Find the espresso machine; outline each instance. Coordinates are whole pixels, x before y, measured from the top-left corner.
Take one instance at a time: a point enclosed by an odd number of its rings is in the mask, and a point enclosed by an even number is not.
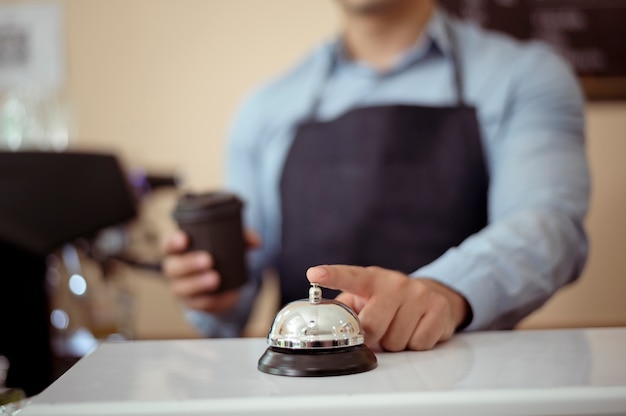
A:
[[[128,221],[136,215],[135,197],[117,160],[113,155],[88,153],[19,152],[0,152],[0,275],[0,354],[6,357],[10,363],[6,382],[8,387],[20,387],[29,395],[37,394],[51,382],[53,377],[49,322],[50,315],[46,285],[46,259],[48,254],[65,243],[80,237],[92,236],[101,229]]]

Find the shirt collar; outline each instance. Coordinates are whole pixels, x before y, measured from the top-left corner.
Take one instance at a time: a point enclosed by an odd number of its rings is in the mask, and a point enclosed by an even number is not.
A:
[[[450,56],[452,52],[451,47],[451,40],[446,26],[450,24],[450,18],[446,12],[440,8],[438,6],[433,13],[426,28],[426,32],[432,43],[439,51],[442,54],[446,56]]]
[[[395,73],[404,69],[412,65],[426,56],[429,52],[434,51],[445,56],[449,56],[451,52],[450,41],[446,27],[448,17],[446,12],[437,7],[434,11],[427,24],[422,35],[419,38],[412,46],[397,57],[395,62],[387,73]],[[359,67],[366,71],[373,71],[366,63],[352,61],[347,55],[342,37],[340,37],[331,44],[331,58],[335,61],[334,65],[337,67],[354,66]]]

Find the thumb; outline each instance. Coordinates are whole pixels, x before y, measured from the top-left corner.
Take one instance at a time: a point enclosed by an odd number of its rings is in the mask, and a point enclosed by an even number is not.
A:
[[[355,295],[344,292],[341,293],[335,297],[335,300],[340,302],[344,304],[354,311],[358,314],[358,313],[355,309],[356,302]]]
[[[368,300],[363,297],[348,293],[342,292],[334,299],[346,305],[347,306],[358,315],[366,304]]]
[[[170,235],[166,237],[162,244],[162,252],[167,255],[170,254],[177,254],[185,251],[189,244],[189,239],[187,235],[183,231],[177,230]]]
[[[316,283],[323,287],[339,290],[367,298],[372,296],[375,276],[367,269],[359,266],[337,265],[322,265],[309,268],[307,271],[307,279],[312,283]]]

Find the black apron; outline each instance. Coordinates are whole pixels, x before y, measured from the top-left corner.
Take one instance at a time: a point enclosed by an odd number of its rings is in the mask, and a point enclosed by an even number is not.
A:
[[[375,265],[409,274],[438,258],[447,250],[458,245],[487,224],[487,204],[488,178],[475,108],[464,104],[462,82],[454,39],[448,26],[457,102],[452,106],[381,105],[353,109],[331,121],[306,121],[298,127],[284,166],[280,183],[282,218],[282,249],[278,260],[283,304],[307,296],[309,285],[304,273],[309,267],[321,264]],[[311,113],[316,114],[321,97],[316,97]],[[337,292],[325,290],[325,297],[335,296]],[[329,75],[335,64],[330,64]]]

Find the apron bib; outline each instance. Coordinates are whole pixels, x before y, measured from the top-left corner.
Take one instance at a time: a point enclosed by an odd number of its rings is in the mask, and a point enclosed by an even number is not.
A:
[[[446,250],[457,245],[486,226],[488,181],[479,128],[475,109],[464,104],[458,59],[452,47],[457,103],[451,106],[385,105],[353,109],[331,121],[306,121],[298,127],[284,166],[280,183],[282,219],[282,248],[278,263],[283,304],[300,298],[308,292],[309,284],[304,274],[309,267],[321,264],[375,265],[409,274],[440,257]],[[311,112],[315,114],[321,97],[317,97]],[[325,294],[330,297],[339,293],[325,289]]]

